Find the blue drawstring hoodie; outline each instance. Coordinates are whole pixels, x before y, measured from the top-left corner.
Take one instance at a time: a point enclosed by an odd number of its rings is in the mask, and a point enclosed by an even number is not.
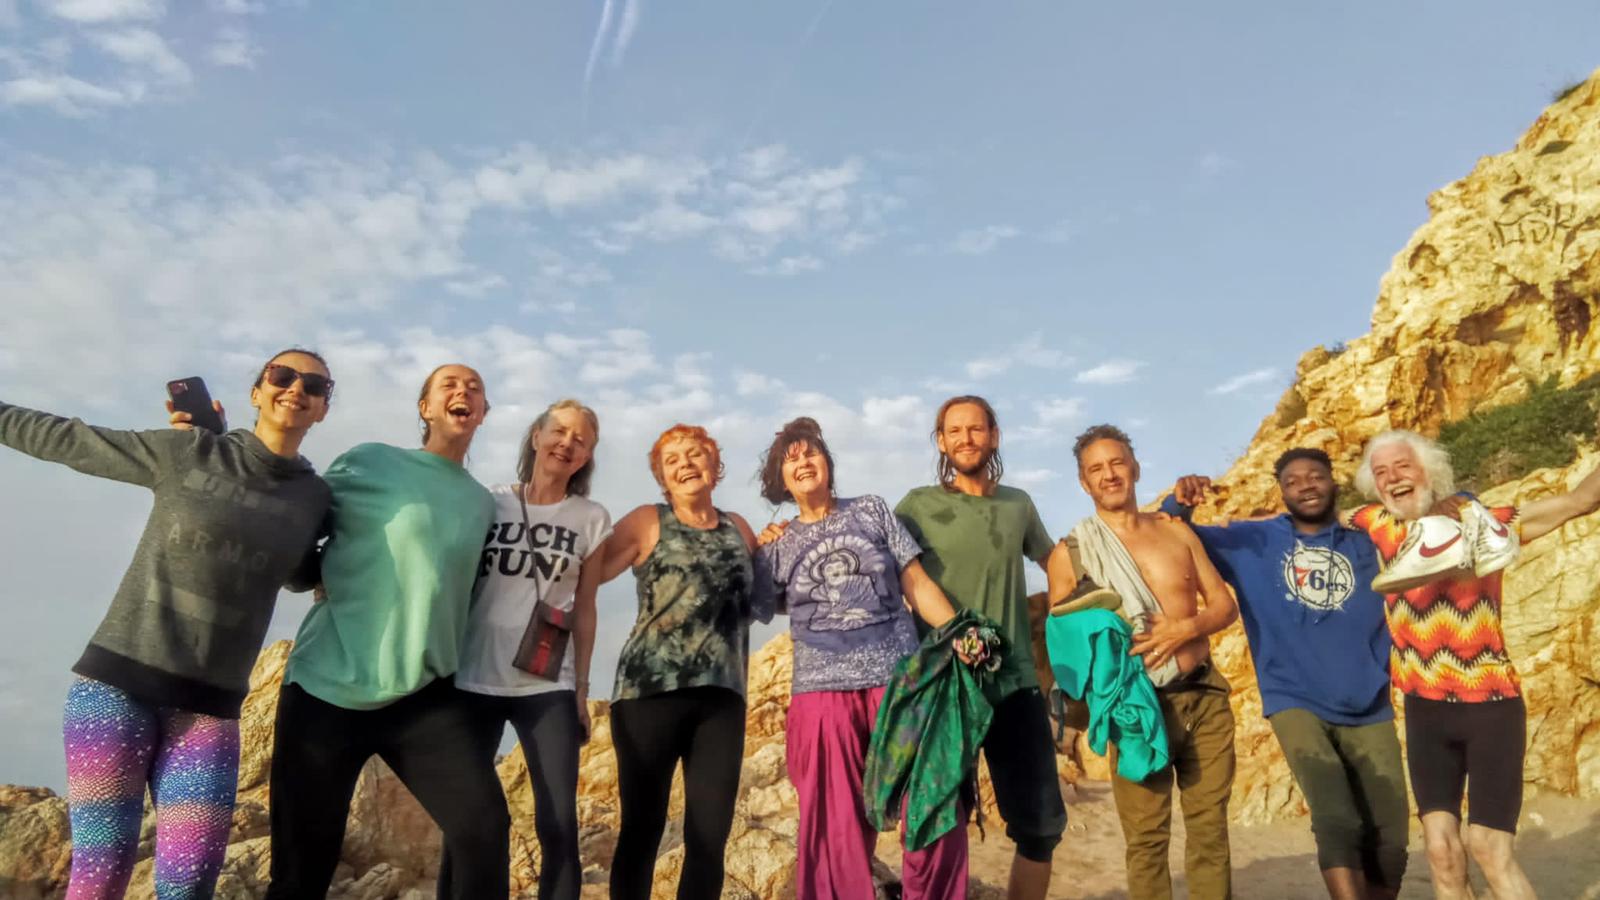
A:
[[[1298,533],[1290,516],[1284,514],[1272,519],[1234,522],[1226,526],[1193,526],[1210,558],[1235,591],[1253,659],[1265,717],[1288,708],[1303,708],[1336,725],[1362,725],[1391,720],[1388,666],[1391,641],[1385,618],[1383,597],[1369,588],[1380,567],[1377,552],[1368,535],[1335,523],[1313,534]],[[1168,495],[1161,511],[1188,520],[1191,510]]]

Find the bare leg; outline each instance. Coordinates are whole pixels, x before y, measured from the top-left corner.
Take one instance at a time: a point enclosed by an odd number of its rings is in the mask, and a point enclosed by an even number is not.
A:
[[[1330,900],[1367,900],[1368,894],[1366,881],[1364,873],[1358,869],[1346,867],[1338,867],[1321,870],[1329,894]]]
[[[1013,859],[1007,893],[1008,900],[1043,900],[1047,897],[1052,866],[1050,861],[1040,862],[1029,860],[1017,854]]]
[[[1466,850],[1461,839],[1461,822],[1455,814],[1443,811],[1433,811],[1421,815],[1425,844],[1436,900],[1475,900],[1468,878]]]
[[[1471,823],[1467,829],[1467,842],[1473,857],[1482,869],[1495,900],[1535,900],[1534,889],[1514,857],[1513,847],[1514,837],[1512,833]]]

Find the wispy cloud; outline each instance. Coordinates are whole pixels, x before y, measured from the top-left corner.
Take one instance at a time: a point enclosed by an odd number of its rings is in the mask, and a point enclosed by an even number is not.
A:
[[[741,397],[776,393],[785,390],[784,381],[759,373],[741,370],[735,373],[735,391]]]
[[[624,5],[615,40],[612,46],[610,63],[614,67],[620,66],[632,41],[638,25],[642,0],[624,0]]]
[[[144,69],[163,81],[179,85],[191,83],[192,76],[189,66],[174,53],[160,35],[148,28],[130,28],[120,30],[91,32],[88,36],[89,41],[109,56],[132,67]]]
[[[1201,176],[1208,178],[1216,177],[1231,169],[1236,165],[1234,160],[1215,151],[1208,151],[1197,160],[1196,167]]]
[[[1258,369],[1235,376],[1209,389],[1208,393],[1215,395],[1224,395],[1233,393],[1250,386],[1271,382],[1277,378],[1279,374],[1277,369],[1269,367]]]
[[[234,27],[225,27],[218,31],[215,39],[206,51],[206,59],[216,66],[253,69],[261,55],[261,49],[245,30]]]
[[[491,273],[475,278],[449,280],[444,283],[445,290],[456,296],[474,299],[483,297],[508,286],[508,282],[502,275]]]
[[[44,107],[69,117],[81,117],[106,108],[124,105],[131,99],[121,92],[97,85],[63,74],[27,75],[0,83],[0,105],[20,107]]]
[[[101,24],[132,20],[152,20],[161,18],[165,13],[165,3],[160,0],[41,0],[40,7],[47,13],[58,18],[82,24]]]
[[[769,267],[762,267],[757,271],[761,274],[770,274],[782,277],[792,277],[807,272],[815,271],[822,268],[822,260],[810,255],[803,255],[791,257],[784,257]]]
[[[600,17],[585,66],[583,81],[583,93],[586,99],[599,61],[609,48],[609,62],[613,69],[620,66],[633,39],[639,22],[641,0],[622,0],[620,18],[614,0],[604,0]]]
[[[1057,369],[1072,365],[1072,357],[1057,349],[1045,346],[1041,337],[1034,335],[998,353],[971,360],[965,364],[964,370],[969,378],[981,380],[1006,372],[1016,365],[1023,365],[1036,368]]]
[[[1072,397],[1070,398],[1052,398],[1034,404],[1035,411],[1040,424],[1054,426],[1082,419],[1087,407],[1083,398]]]
[[[1113,359],[1079,372],[1074,376],[1074,381],[1081,384],[1113,385],[1133,381],[1140,369],[1146,364],[1137,360]]]
[[[1013,471],[1007,471],[1005,477],[1007,482],[1024,487],[1034,487],[1060,478],[1060,473],[1054,470],[1046,468],[1032,468]]]
[[[958,234],[949,247],[956,252],[969,255],[981,255],[989,253],[1003,241],[1014,238],[1021,234],[1020,229],[1010,225],[989,225],[982,228],[965,230]]]

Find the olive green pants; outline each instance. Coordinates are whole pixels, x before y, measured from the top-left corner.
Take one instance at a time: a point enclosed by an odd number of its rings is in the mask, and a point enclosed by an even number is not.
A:
[[[1234,717],[1228,700],[1229,685],[1221,673],[1209,665],[1204,673],[1174,689],[1157,690],[1167,732],[1171,763],[1139,783],[1115,775],[1115,753],[1112,757],[1113,793],[1126,842],[1126,866],[1131,900],[1169,900],[1172,896],[1169,857],[1173,784],[1178,786],[1186,833],[1185,869],[1189,897],[1195,900],[1226,900],[1231,897],[1231,867],[1227,810],[1235,772]]]
[[[1401,749],[1392,719],[1362,726],[1342,726],[1327,722],[1305,709],[1292,708],[1274,713],[1269,719],[1293,775],[1308,805],[1320,869],[1349,868],[1362,871],[1368,883],[1398,888],[1406,868],[1409,813]]]

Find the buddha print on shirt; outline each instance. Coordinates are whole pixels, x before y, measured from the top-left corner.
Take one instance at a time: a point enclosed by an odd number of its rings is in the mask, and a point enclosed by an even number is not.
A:
[[[880,497],[867,495],[839,500],[832,514],[817,522],[792,521],[781,538],[757,552],[758,578],[770,578],[774,593],[790,615],[794,652],[793,692],[857,690],[885,685],[895,664],[918,646],[913,620],[902,600],[900,577],[902,567],[918,556],[921,549]]]

